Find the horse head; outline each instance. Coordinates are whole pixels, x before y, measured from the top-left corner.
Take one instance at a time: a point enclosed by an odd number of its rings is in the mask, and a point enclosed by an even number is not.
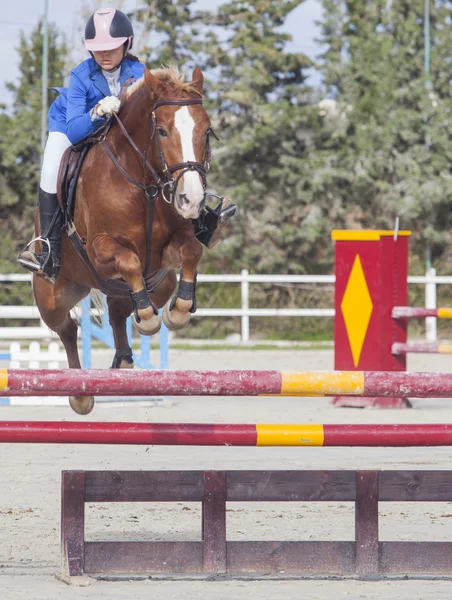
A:
[[[194,219],[198,217],[205,201],[206,179],[210,161],[209,137],[212,132],[207,114],[202,106],[203,84],[203,75],[200,67],[194,70],[192,81],[185,81],[183,75],[173,66],[152,71],[146,70],[143,78],[131,86],[128,91],[128,97],[135,95],[139,88],[146,89],[151,99],[149,133],[151,145],[150,161],[159,179],[155,182],[161,190],[164,200],[173,204],[177,212],[185,219]]]

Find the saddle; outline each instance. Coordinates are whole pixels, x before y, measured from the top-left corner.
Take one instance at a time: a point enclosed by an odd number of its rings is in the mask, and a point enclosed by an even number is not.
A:
[[[77,182],[83,163],[90,149],[102,139],[106,135],[112,124],[112,119],[108,118],[105,122],[93,135],[86,138],[77,144],[69,147],[64,153],[59,168],[57,183],[57,196],[59,204],[64,216],[64,225],[66,228],[73,219],[74,213],[75,194]]]
[[[62,158],[58,174],[57,189],[57,194],[58,202],[64,216],[64,224],[67,226],[68,221],[73,219],[74,213],[74,207],[75,193],[77,181],[84,160],[90,148],[86,143],[82,148],[75,146],[69,147],[65,152]]]

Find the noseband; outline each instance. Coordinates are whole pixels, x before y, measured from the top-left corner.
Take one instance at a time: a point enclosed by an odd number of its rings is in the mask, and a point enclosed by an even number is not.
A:
[[[142,160],[144,165],[150,172],[154,181],[154,185],[148,186],[132,177],[120,164],[107,143],[104,135],[100,141],[112,161],[121,173],[132,183],[144,191],[148,198],[155,198],[161,193],[164,200],[171,205],[174,201],[178,184],[187,171],[196,171],[200,177],[205,191],[207,183],[207,174],[210,168],[211,158],[210,135],[216,136],[212,129],[208,129],[206,143],[206,155],[204,164],[192,161],[188,161],[170,166],[167,165],[160,139],[157,130],[158,124],[155,110],[162,106],[177,106],[202,105],[202,98],[194,98],[182,100],[160,100],[153,105],[151,116],[151,124],[150,139],[156,137],[160,163],[160,172],[158,172],[146,158],[146,154],[141,151],[130,136],[117,114],[113,112],[113,116],[116,120],[125,137]],[[180,171],[176,178],[172,176],[176,171]]]

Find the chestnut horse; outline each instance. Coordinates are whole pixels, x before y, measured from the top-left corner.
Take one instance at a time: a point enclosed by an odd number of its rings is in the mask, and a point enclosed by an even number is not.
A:
[[[199,68],[195,69],[192,82],[186,82],[175,67],[153,71],[146,70],[144,76],[126,89],[119,116],[102,139],[91,148],[82,166],[77,185],[74,217],[63,237],[61,253],[61,269],[54,285],[37,276],[33,276],[33,291],[42,319],[51,330],[57,332],[65,348],[70,368],[81,368],[77,346],[77,326],[70,314],[71,309],[93,289],[101,289],[100,280],[110,285],[112,292],[107,294],[108,313],[114,336],[116,351],[113,367],[133,367],[132,353],[126,333],[126,320],[133,311],[135,325],[141,334],[151,335],[159,331],[161,323],[158,308],[164,307],[163,320],[170,330],[182,329],[196,309],[195,288],[197,267],[202,254],[202,246],[196,237],[192,220],[199,216],[205,202],[206,177],[210,161],[209,136],[212,132],[208,116],[202,106],[203,76]],[[94,406],[94,397],[81,395],[69,398],[72,408],[79,414],[88,414]],[[75,233],[81,241],[90,261],[84,261],[68,239]],[[127,289],[127,294],[114,294],[114,284],[120,284]],[[181,268],[179,287],[175,295],[171,297],[177,285],[176,268]]]

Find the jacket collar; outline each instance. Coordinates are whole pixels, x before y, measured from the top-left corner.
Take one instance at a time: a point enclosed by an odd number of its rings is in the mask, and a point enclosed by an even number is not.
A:
[[[101,93],[105,96],[110,96],[111,94],[109,87],[100,67],[96,66],[95,70],[91,72],[90,77],[94,84]]]
[[[93,80],[94,84],[98,89],[104,96],[110,96],[111,94],[108,84],[104,76],[100,67],[95,62],[96,68],[91,72],[90,77]],[[129,61],[126,60],[122,62],[121,68],[120,81],[121,88],[128,79],[134,78],[134,74],[130,65]]]
[[[120,81],[121,89],[126,81],[131,78],[134,78],[134,74],[130,65],[131,65],[130,61],[126,60],[122,62],[121,68]]]

